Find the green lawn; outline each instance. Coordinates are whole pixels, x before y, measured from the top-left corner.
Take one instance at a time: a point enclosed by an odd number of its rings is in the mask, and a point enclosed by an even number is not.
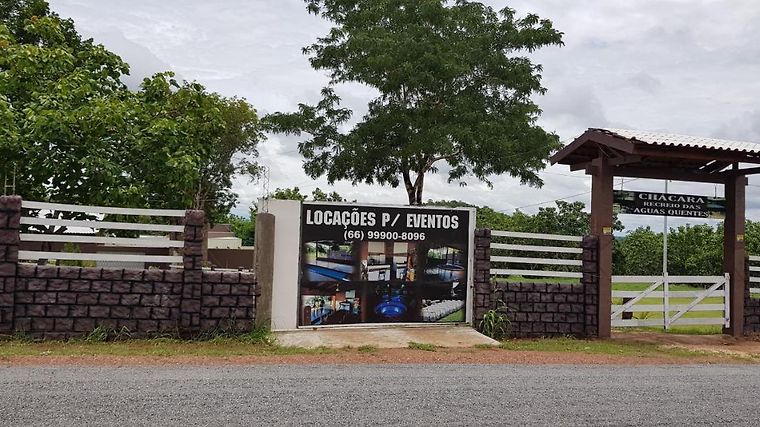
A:
[[[455,322],[464,322],[465,320],[465,313],[464,309],[461,309],[448,315],[444,317],[437,321],[438,323]]]
[[[613,290],[628,291],[642,291],[649,287],[651,284],[641,283],[617,283],[613,285]],[[718,318],[723,316],[723,311],[689,311],[681,317],[686,318]],[[658,319],[663,318],[663,312],[659,311],[653,312],[634,312],[634,318],[641,319]],[[670,284],[669,291],[699,291],[704,289],[684,284]],[[663,304],[663,300],[660,296],[659,297],[644,298],[633,305],[659,305]],[[683,305],[691,303],[695,298],[689,297],[671,297],[669,300],[671,306],[676,305]],[[722,297],[707,297],[700,301],[700,304],[720,304],[724,301]],[[622,298],[613,298],[613,304],[623,304]],[[663,291],[662,285],[655,291]],[[677,313],[674,309],[670,315]]]
[[[248,341],[235,338],[218,338],[206,341],[201,341],[170,339],[140,339],[109,342],[90,342],[80,339],[74,339],[62,341],[53,340],[49,341],[37,342],[21,339],[16,339],[0,341],[0,358],[16,356],[157,356],[161,357],[184,356],[207,356],[211,357],[234,356],[257,356],[307,354],[331,354],[337,352],[333,349],[323,348],[310,349],[293,347],[285,347],[272,344]]]

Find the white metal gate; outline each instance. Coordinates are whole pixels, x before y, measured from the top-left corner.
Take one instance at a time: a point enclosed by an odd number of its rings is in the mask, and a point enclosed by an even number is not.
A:
[[[720,276],[613,276],[612,284],[651,284],[644,290],[612,290],[613,301],[611,319],[612,327],[663,326],[666,330],[672,325],[720,325],[729,326],[730,314],[729,294],[728,290],[729,273]],[[671,291],[669,287],[675,284],[701,284],[710,285],[705,289]],[[661,304],[651,304],[653,298],[661,300]],[[656,313],[657,318],[649,318],[649,316]],[[717,312],[722,312],[722,316],[716,316]]]

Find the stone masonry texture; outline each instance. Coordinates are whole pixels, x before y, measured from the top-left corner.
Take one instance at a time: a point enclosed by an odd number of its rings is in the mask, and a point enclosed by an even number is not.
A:
[[[537,337],[560,336],[593,337],[598,335],[598,318],[597,239],[592,236],[585,236],[581,244],[583,251],[582,280],[575,284],[545,282],[541,283],[500,281],[494,283],[490,278],[490,230],[475,230],[475,303],[474,312],[475,326],[479,325],[484,315],[488,310],[495,309],[510,321],[510,335],[517,337]]]
[[[744,304],[744,334],[760,334],[760,299],[752,298],[750,291],[751,286],[749,270],[749,259],[745,259],[745,281]]]
[[[99,327],[118,329],[127,328],[134,337],[166,332],[184,336],[215,330],[249,331],[252,327],[255,314],[255,283],[253,274],[231,271],[202,271],[202,245],[204,237],[204,219],[202,211],[188,211],[185,218],[185,244],[183,258],[184,270],[146,270],[45,266],[18,263],[19,225],[21,199],[14,196],[1,196],[0,202],[0,334],[18,332],[45,338],[64,338],[84,335]]]

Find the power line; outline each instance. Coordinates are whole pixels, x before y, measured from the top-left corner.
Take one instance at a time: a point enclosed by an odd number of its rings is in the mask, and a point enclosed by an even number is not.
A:
[[[529,207],[539,206],[542,205],[552,203],[563,200],[583,195],[590,194],[591,190],[584,192],[563,197],[551,200],[526,205],[518,207],[513,209],[515,211]],[[621,182],[622,184],[638,180],[639,178],[635,178],[628,180],[624,180]],[[501,210],[498,212],[504,212],[507,210]]]
[[[529,207],[537,206],[552,203],[563,200],[591,193],[591,191],[588,191],[584,192],[559,198],[547,201],[531,204],[518,207],[514,208],[515,211]],[[498,211],[500,212],[504,212],[507,210],[501,210],[503,211]]]

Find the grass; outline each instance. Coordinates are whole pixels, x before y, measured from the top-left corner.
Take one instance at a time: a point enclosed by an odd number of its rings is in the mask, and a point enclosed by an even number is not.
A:
[[[362,345],[357,348],[357,352],[368,354],[373,354],[377,352],[378,351],[378,347],[373,345]]]
[[[210,333],[192,340],[187,340],[170,337],[162,337],[146,339],[132,339],[127,332],[102,329],[98,328],[82,338],[62,340],[37,341],[22,335],[17,335],[0,342],[0,358],[19,356],[155,356],[162,357],[185,356],[209,356],[216,357],[239,356],[263,356],[272,355],[276,356],[302,354],[334,354],[336,350],[323,347],[310,349],[277,345],[274,339],[268,331],[258,330],[242,334],[237,334],[220,332]]]
[[[673,333],[689,333],[693,334],[706,333],[720,333],[721,329],[720,325],[707,325],[707,327],[699,325],[690,326],[672,327],[673,329],[678,328],[679,332]],[[688,311],[681,318],[720,318],[724,315],[723,311]],[[644,291],[650,284],[634,283],[617,283],[613,285],[613,290],[628,291]],[[662,311],[652,311],[648,312],[634,312],[634,318],[661,319],[665,316]],[[669,291],[698,291],[704,289],[683,284],[670,284]],[[641,305],[661,305],[663,301],[662,297],[654,297],[650,298],[644,298],[637,302],[634,306]],[[691,297],[671,297],[669,300],[671,306],[678,305],[685,305],[690,303],[695,299]],[[704,304],[723,304],[723,298],[719,297],[708,297],[701,300],[697,306]],[[623,304],[622,298],[612,298],[613,304]],[[676,310],[670,310],[671,316],[678,312]],[[662,286],[656,290],[662,292]],[[662,328],[654,328],[653,330],[662,330]]]
[[[723,334],[722,325],[680,325],[678,326],[672,326],[666,330],[662,327],[636,327],[614,328],[614,330],[622,332],[652,332],[673,334],[694,335],[708,335]]]
[[[673,356],[678,357],[691,357],[709,354],[705,352],[692,351],[678,348],[664,347],[658,344],[625,342],[602,340],[583,340],[566,337],[529,340],[508,340],[501,343],[500,348],[515,351],[560,352],[611,355],[641,357]]]
[[[304,349],[304,348],[248,343],[233,339],[221,339],[203,342],[168,339],[150,339],[148,340],[131,340],[115,342],[87,342],[78,340],[38,342],[34,343],[10,341],[0,344],[0,357],[23,356],[158,356],[162,357],[185,356],[255,356],[278,355],[311,354],[333,354],[335,350],[326,348]]]
[[[426,343],[409,342],[408,344],[408,348],[411,349],[427,351],[433,352],[437,351],[437,347],[435,345]]]
[[[465,320],[465,313],[464,309],[460,309],[460,310],[454,312],[444,317],[437,321],[437,322],[441,323],[450,322],[464,322]]]

